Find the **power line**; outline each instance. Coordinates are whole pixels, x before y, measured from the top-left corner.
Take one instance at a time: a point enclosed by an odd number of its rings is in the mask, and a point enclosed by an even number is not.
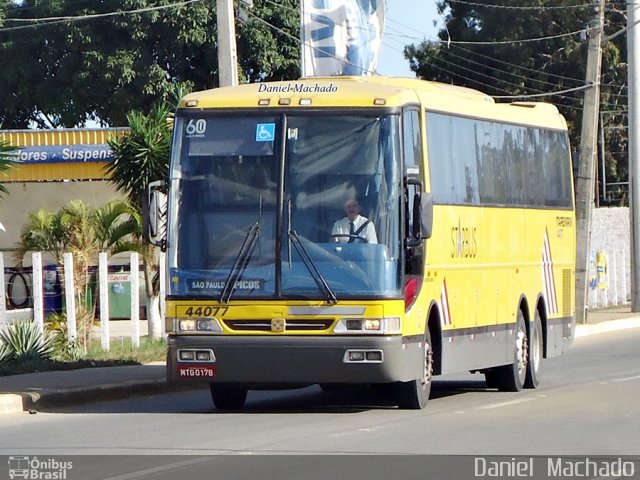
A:
[[[439,40],[438,43],[464,45],[503,45],[510,44],[527,43],[543,41],[577,35],[584,32],[584,28],[580,30],[557,35],[525,39],[517,39],[498,41],[473,41]]]
[[[540,70],[533,69],[501,60],[497,58],[482,54],[456,45],[453,47],[459,49],[471,54],[476,55],[482,58],[493,60],[497,63],[512,67],[517,68],[533,73],[540,73]],[[563,80],[567,80],[582,83],[584,83],[584,80],[555,74],[547,72],[544,72],[547,76]]]
[[[526,80],[548,86],[555,86],[555,84],[547,81],[534,78],[522,75],[505,70],[494,68],[496,67],[491,67],[483,63],[475,61],[463,56],[456,54],[452,52],[447,52],[452,56],[458,59],[463,60],[474,65],[483,67],[488,68],[496,72],[512,76],[517,78]],[[525,69],[529,71],[540,73],[546,73],[523,67],[521,67],[514,64],[508,64],[508,65],[519,68]],[[576,79],[569,79],[573,81],[579,81]],[[584,84],[584,81],[579,82]],[[492,58],[490,57],[484,57],[487,58]]]
[[[561,96],[565,93],[582,90],[589,86],[583,85],[583,86],[552,92],[546,92],[533,88],[529,88],[527,89],[539,92],[534,94],[509,95],[495,96],[493,97],[498,99],[532,98],[552,96],[556,95]],[[508,86],[519,88],[525,88],[524,86],[512,83],[505,80],[501,80],[486,74],[481,73],[473,70],[436,57],[435,59],[469,72],[473,73],[477,76],[485,77],[491,80],[498,81]],[[491,88],[496,89],[495,85],[490,85]],[[573,100],[577,100],[570,97],[565,97]],[[504,88],[499,90],[507,91]]]
[[[567,93],[584,90],[591,87],[591,85],[584,85],[582,86],[568,89],[552,92],[532,94],[520,95],[493,96],[494,98],[505,99],[532,98],[536,98],[560,95]]]
[[[494,4],[489,4],[473,2],[462,0],[447,0],[449,3],[483,7],[487,8],[491,8],[509,10],[564,10],[571,9],[592,8],[593,4],[590,3],[586,4],[556,6],[518,6]]]
[[[0,28],[0,32],[13,31],[41,27],[61,23],[81,21],[114,16],[125,15],[155,11],[184,6],[195,3],[203,2],[203,0],[186,0],[177,3],[152,7],[147,7],[133,10],[123,11],[118,11],[96,14],[92,14],[73,16],[66,16],[54,17],[21,19],[13,18],[5,18],[5,21],[20,22],[33,22],[29,25],[23,25],[11,27]]]

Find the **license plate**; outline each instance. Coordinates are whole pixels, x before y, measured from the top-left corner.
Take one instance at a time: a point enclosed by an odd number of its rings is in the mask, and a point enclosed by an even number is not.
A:
[[[183,378],[212,378],[216,376],[216,367],[211,365],[178,365],[177,370],[178,377]]]

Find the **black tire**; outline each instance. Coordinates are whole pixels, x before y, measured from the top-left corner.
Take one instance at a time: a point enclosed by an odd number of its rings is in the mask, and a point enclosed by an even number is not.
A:
[[[6,294],[9,304],[14,308],[20,309],[28,306],[31,298],[31,291],[29,287],[29,281],[24,273],[14,272],[9,279],[6,289]]]
[[[215,407],[221,410],[241,409],[245,403],[247,395],[247,389],[241,386],[233,384],[217,383],[211,383],[210,386],[211,396]]]
[[[499,381],[497,373],[496,374],[497,369],[490,369],[484,371],[485,378],[486,384],[488,388],[499,388]]]
[[[485,373],[487,385],[492,388],[497,388],[501,391],[520,391],[524,386],[527,374],[528,366],[528,357],[529,353],[527,332],[523,314],[521,310],[518,310],[514,346],[514,363],[489,369]]]
[[[433,353],[430,333],[427,329],[424,339],[423,346],[423,374],[420,378],[405,382],[399,382],[395,384],[395,390],[398,406],[403,409],[422,409],[426,407],[430,395],[433,373]]]
[[[526,379],[524,384],[525,388],[535,388],[539,385],[541,370],[541,364],[543,357],[543,337],[542,324],[539,312],[536,310],[534,321],[531,327],[529,342],[529,355],[527,365],[527,370]]]

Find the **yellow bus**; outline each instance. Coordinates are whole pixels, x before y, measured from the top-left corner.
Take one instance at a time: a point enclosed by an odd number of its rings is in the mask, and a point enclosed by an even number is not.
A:
[[[348,384],[388,384],[400,408],[422,409],[428,401],[433,375],[464,371],[484,373],[488,387],[509,391],[538,386],[542,358],[559,355],[572,340],[575,324],[574,288],[575,228],[571,158],[566,122],[554,106],[541,103],[497,103],[479,91],[421,80],[379,77],[330,77],[220,88],[186,95],[177,109],[168,187],[152,186],[149,197],[154,206],[163,192],[167,193],[166,236],[160,230],[161,211],[152,208],[152,239],[167,248],[166,328],[169,335],[167,371],[169,381],[210,383],[213,402],[220,409],[243,407],[248,390],[318,384],[325,389]]]

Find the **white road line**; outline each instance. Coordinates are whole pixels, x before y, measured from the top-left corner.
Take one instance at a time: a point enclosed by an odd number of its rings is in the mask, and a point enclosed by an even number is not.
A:
[[[145,478],[149,475],[157,473],[180,469],[184,467],[204,463],[209,462],[213,459],[210,457],[201,457],[199,458],[186,460],[150,468],[116,476],[110,477],[103,480],[131,480]]]
[[[623,382],[636,380],[640,379],[640,375],[636,375],[636,376],[621,378],[611,380],[612,384],[614,382]]]
[[[481,407],[477,407],[476,410],[486,410],[500,408],[514,405],[524,403],[539,399],[536,397],[526,397],[524,398],[518,399],[510,401],[486,405]]]

